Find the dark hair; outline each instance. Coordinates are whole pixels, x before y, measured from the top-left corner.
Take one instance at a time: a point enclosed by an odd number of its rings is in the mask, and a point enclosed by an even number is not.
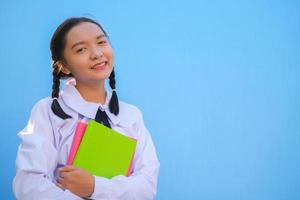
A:
[[[89,22],[95,24],[103,31],[104,35],[108,38],[107,34],[99,23],[91,19],[84,17],[73,17],[67,19],[58,26],[51,39],[50,48],[53,62],[52,66],[53,70],[52,75],[53,75],[52,96],[53,100],[51,108],[55,115],[63,119],[71,118],[71,116],[65,113],[59,104],[58,99],[59,98],[60,80],[69,77],[73,77],[73,74],[66,74],[60,70],[58,62],[64,61],[64,57],[63,53],[66,43],[66,37],[68,33],[72,28],[81,23],[85,22]],[[115,90],[116,88],[115,74],[114,68],[109,77],[109,84],[112,89],[112,95],[109,104],[109,110],[117,116],[119,112],[119,104],[117,95]]]

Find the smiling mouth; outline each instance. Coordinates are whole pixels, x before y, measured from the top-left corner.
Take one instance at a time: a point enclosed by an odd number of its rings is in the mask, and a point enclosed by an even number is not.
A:
[[[100,70],[104,70],[106,67],[108,62],[107,61],[103,61],[103,62],[98,63],[92,66],[91,69]]]

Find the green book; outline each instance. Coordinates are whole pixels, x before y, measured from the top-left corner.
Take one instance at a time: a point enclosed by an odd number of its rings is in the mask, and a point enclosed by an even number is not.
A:
[[[80,167],[88,171],[94,175],[103,177],[107,178],[111,178],[118,175],[123,175],[128,176],[130,172],[137,142],[135,139],[128,137],[109,128],[93,120],[90,120],[87,126],[79,147],[72,165]]]

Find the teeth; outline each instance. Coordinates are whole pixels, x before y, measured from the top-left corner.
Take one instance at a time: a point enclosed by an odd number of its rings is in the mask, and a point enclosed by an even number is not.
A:
[[[100,62],[100,66],[104,66],[106,62],[102,62],[101,64]]]
[[[105,61],[103,62],[102,62],[94,66],[93,68],[98,67],[96,66],[101,66],[101,67],[105,65],[106,63],[106,61]]]

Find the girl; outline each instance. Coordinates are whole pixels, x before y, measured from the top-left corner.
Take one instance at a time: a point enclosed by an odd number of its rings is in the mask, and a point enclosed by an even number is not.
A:
[[[139,109],[129,104],[119,101],[116,93],[113,50],[110,44],[106,33],[100,24],[88,18],[81,17],[67,19],[57,29],[52,37],[50,46],[53,63],[53,77],[52,96],[42,99],[33,107],[29,121],[26,127],[18,134],[22,143],[19,147],[16,162],[17,169],[13,184],[14,193],[17,199],[39,200],[46,199],[54,200],[58,199],[69,200],[86,198],[95,199],[153,199],[156,194],[156,188],[159,169],[159,163],[151,137],[144,125],[142,115]],[[99,118],[103,124],[125,135],[136,139],[137,143],[131,175],[127,177],[120,175],[109,179],[95,176],[81,168],[66,164],[72,143],[75,127],[78,121],[86,120]],[[59,92],[60,82],[62,78],[67,78],[63,91]],[[108,78],[112,92],[106,91],[105,82]]]

